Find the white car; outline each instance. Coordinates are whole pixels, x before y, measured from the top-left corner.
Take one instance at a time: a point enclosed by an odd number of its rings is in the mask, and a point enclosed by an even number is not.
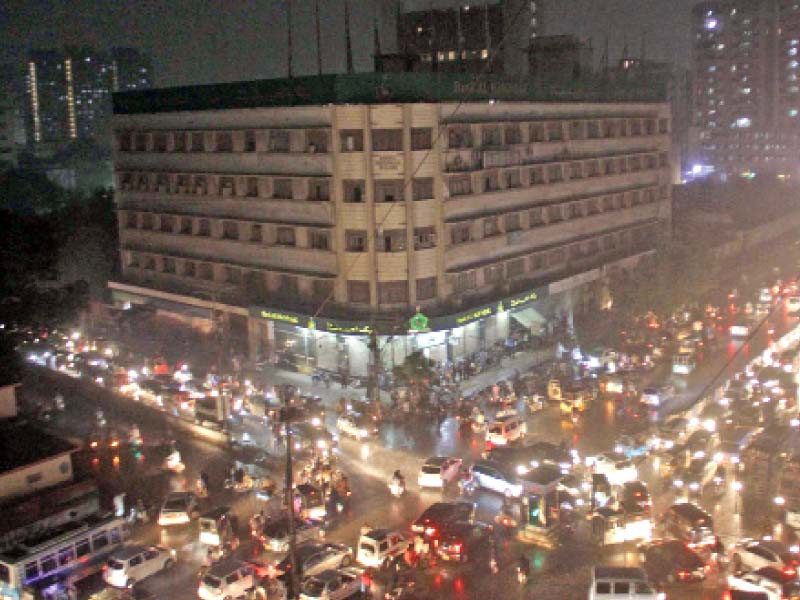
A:
[[[756,572],[749,572],[742,574],[734,574],[728,576],[728,587],[732,590],[762,594],[768,600],[782,600],[788,597],[783,595],[783,585],[779,582],[771,578],[764,577]]]
[[[330,543],[309,543],[298,545],[295,554],[299,577],[309,577],[327,570],[349,567],[353,562],[352,549],[344,544]],[[274,566],[274,575],[279,576],[285,573],[289,567],[290,559],[288,555]]]
[[[443,488],[458,479],[462,464],[462,459],[458,458],[441,456],[429,457],[421,467],[421,471],[418,477],[418,483],[420,487]]]
[[[612,452],[606,452],[587,460],[592,468],[594,473],[605,475],[612,486],[621,486],[628,482],[635,481],[639,479],[636,467],[625,455]]]
[[[731,563],[735,571],[755,570],[767,567],[772,567],[786,573],[797,574],[797,568],[800,563],[800,554],[791,551],[785,544],[776,540],[743,540],[734,546],[731,553]]]
[[[110,586],[122,588],[130,588],[136,583],[161,571],[172,568],[176,561],[176,554],[175,550],[155,546],[137,545],[125,545],[111,555],[103,569],[103,579]]]
[[[658,407],[661,402],[661,396],[658,388],[654,387],[647,387],[643,389],[641,397],[641,402],[647,406]]]
[[[470,470],[472,478],[476,487],[490,490],[504,495],[508,497],[520,497],[524,487],[501,465],[492,461],[482,460],[478,460],[473,465]]]
[[[409,544],[403,535],[399,532],[385,529],[373,529],[360,536],[356,554],[356,562],[365,567],[377,568],[382,566],[389,560],[405,551]]]
[[[489,425],[486,436],[486,443],[495,446],[504,446],[522,439],[526,435],[527,428],[525,423],[515,416],[510,416],[494,422]]]
[[[378,430],[369,419],[354,413],[346,413],[338,418],[336,424],[338,431],[342,434],[349,436],[358,440],[364,440],[376,434]]]
[[[335,570],[327,570],[305,579],[301,586],[300,600],[343,600],[352,596],[360,591],[361,581],[361,570],[352,567]]]
[[[787,311],[791,313],[795,313],[800,312],[800,296],[790,296],[785,299],[785,304]]]
[[[198,597],[202,600],[224,600],[228,598],[234,599],[245,596],[247,590],[254,586],[255,580],[252,568],[239,560],[233,559],[227,559],[212,566],[200,581],[198,588]]]
[[[158,520],[158,525],[162,526],[179,525],[186,524],[199,517],[199,512],[196,495],[191,492],[171,492],[165,499],[160,510]]]

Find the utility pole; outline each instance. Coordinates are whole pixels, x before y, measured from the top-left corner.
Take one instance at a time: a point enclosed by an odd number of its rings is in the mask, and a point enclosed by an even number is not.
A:
[[[296,598],[298,591],[297,587],[296,548],[295,516],[293,487],[292,446],[292,432],[291,428],[292,416],[292,409],[289,405],[295,389],[289,384],[278,387],[282,396],[283,405],[281,419],[286,429],[286,435],[285,494],[287,506],[289,537],[289,553],[290,565],[288,583],[290,593],[289,598]]]
[[[377,327],[377,320],[373,318],[371,328],[369,343],[369,348],[371,356],[371,362],[369,374],[369,397],[371,405],[378,416],[381,414],[380,391],[380,384],[379,379],[381,371],[381,354],[378,340]]]

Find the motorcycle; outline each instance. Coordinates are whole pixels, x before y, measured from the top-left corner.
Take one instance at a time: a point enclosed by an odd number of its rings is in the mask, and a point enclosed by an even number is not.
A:
[[[526,570],[519,566],[516,567],[517,575],[517,579],[520,585],[526,585],[528,580],[528,574]]]
[[[397,497],[401,496],[405,493],[406,489],[405,483],[403,479],[391,478],[388,483],[388,487],[392,496]]]

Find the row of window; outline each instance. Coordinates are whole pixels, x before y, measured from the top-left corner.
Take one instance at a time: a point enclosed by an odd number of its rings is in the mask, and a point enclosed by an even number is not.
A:
[[[554,162],[534,166],[487,170],[480,173],[468,173],[449,176],[447,180],[448,191],[451,197],[509,189],[557,183],[582,179],[611,176],[665,168],[670,164],[667,152],[625,155],[614,157]]]
[[[480,220],[452,224],[449,228],[449,238],[452,246],[503,234],[591,216],[613,211],[628,209],[639,205],[652,203],[668,197],[669,189],[666,185],[657,187],[641,188],[579,200],[567,201],[542,207],[536,207],[484,218]]]
[[[669,134],[669,118],[606,118],[604,119],[583,119],[540,121],[525,123],[497,123],[481,125],[450,125],[447,129],[448,148],[494,147],[537,142],[560,142],[572,140],[605,139]]]
[[[560,269],[570,262],[612,253],[624,249],[629,250],[636,247],[650,247],[658,233],[658,226],[653,224],[598,236],[591,239],[555,248],[551,250],[534,252],[528,255],[450,275],[449,281],[454,293],[458,294],[472,292],[480,288],[499,284],[507,280],[536,276],[546,271]]]
[[[333,280],[255,270],[191,260],[156,254],[126,251],[126,268],[139,269],[145,272],[159,273],[212,282],[216,282],[239,287],[251,301],[269,302],[270,298],[318,302],[328,299],[333,291]],[[408,280],[378,282],[379,302],[383,304],[405,304],[409,303]],[[368,305],[371,301],[369,281],[348,280],[346,287],[347,302]],[[434,299],[437,294],[437,277],[416,279],[416,300],[423,301]]]
[[[298,152],[313,153],[327,153],[330,148],[330,129],[251,129],[242,131],[122,131],[117,134],[117,148],[122,152],[190,153],[211,152],[229,153],[234,152],[259,152],[282,153]],[[403,151],[403,128],[391,129],[374,129],[370,130],[372,151]],[[364,131],[360,129],[340,131],[340,152],[364,151]],[[432,128],[412,128],[410,132],[410,150],[426,150],[432,148]]]

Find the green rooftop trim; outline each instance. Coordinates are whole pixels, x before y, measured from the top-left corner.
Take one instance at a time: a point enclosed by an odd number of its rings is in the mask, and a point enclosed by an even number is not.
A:
[[[646,77],[613,80],[595,76],[574,79],[564,78],[546,81],[537,78],[521,81],[510,80],[499,76],[481,76],[459,73],[363,73],[299,77],[292,79],[274,79],[179,87],[117,93],[113,95],[114,114],[140,114],[165,112],[338,104],[365,104],[476,101],[496,100],[546,102],[666,102],[666,87],[662,81]]]

